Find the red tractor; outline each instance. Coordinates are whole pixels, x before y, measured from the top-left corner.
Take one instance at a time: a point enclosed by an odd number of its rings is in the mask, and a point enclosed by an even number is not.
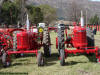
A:
[[[10,55],[15,54],[16,56],[21,54],[30,53],[36,54],[37,58],[37,62],[38,66],[43,66],[44,64],[44,60],[43,53],[38,50],[43,46],[44,48],[44,55],[46,56],[50,56],[50,49],[49,51],[50,43],[50,36],[48,30],[49,29],[45,27],[43,32],[41,33],[39,33],[37,28],[33,28],[28,30],[28,31],[25,29],[1,29],[0,32],[0,37],[1,35],[0,40],[0,49],[1,47],[0,52],[0,54],[2,61],[4,67],[7,67],[11,65],[11,60]]]
[[[56,39],[56,47],[58,50],[60,57],[60,64],[63,66],[65,63],[65,58],[67,58],[68,54],[72,54],[83,53],[90,54],[94,53],[96,55],[97,61],[98,62],[100,62],[100,49],[96,46],[94,44],[94,37],[93,33],[91,29],[85,27],[82,23],[81,21],[81,26],[76,26],[78,25],[74,26],[74,27],[72,31],[72,32],[73,33],[68,35],[67,30],[64,26],[64,24],[59,24],[58,27],[57,32],[58,30],[58,37]],[[66,34],[66,38],[65,40],[64,33]],[[70,50],[67,48],[72,48]],[[64,48],[67,47],[66,49]],[[72,49],[73,47],[73,51]]]

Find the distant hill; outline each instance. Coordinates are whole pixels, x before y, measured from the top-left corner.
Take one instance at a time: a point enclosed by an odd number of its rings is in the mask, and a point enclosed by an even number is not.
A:
[[[95,15],[93,14],[98,14],[100,18],[100,2],[94,2],[93,0],[93,2],[89,0],[28,0],[27,3],[28,4],[40,5],[41,4],[47,4],[53,7],[57,8],[57,13],[59,17],[64,17],[68,19],[69,18],[67,13],[71,3],[74,1],[78,2],[76,3],[79,4],[81,7],[82,5],[85,9],[89,10],[88,14],[91,16]]]
[[[89,10],[88,14],[90,15],[88,16],[93,16],[94,14],[98,14],[100,18],[100,2],[94,2],[93,0],[93,2],[89,0],[26,0],[26,3],[29,4],[38,5],[43,4],[47,4],[55,8],[57,8],[57,13],[58,17],[63,17],[69,19],[69,15],[68,17],[69,14],[66,13],[69,11],[70,6],[73,1],[76,1],[77,3],[78,4],[88,10]],[[10,0],[13,1],[15,0]],[[1,0],[1,1],[2,1],[3,0]]]

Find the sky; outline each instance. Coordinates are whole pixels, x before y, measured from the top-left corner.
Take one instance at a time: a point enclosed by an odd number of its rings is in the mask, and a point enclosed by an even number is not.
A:
[[[93,1],[100,1],[100,0],[90,0]]]

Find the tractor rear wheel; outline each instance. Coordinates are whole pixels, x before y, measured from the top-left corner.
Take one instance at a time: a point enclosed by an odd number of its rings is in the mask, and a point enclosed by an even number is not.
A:
[[[45,57],[50,57],[51,53],[50,44],[51,44],[50,35],[48,29],[48,27],[45,27],[43,33],[43,43],[44,53]]]
[[[64,41],[65,43],[64,38],[64,27],[60,27],[59,29],[58,27],[58,50],[60,57],[60,65],[63,66],[65,65],[65,51],[64,53],[65,48],[65,44]]]
[[[86,31],[87,35],[86,33],[88,45],[87,47],[94,47],[95,45],[94,40],[94,36],[93,31],[89,28],[87,28]]]
[[[94,35],[92,29],[88,28],[86,28],[86,32],[87,40],[87,45],[88,43],[87,47],[94,47],[95,45],[94,41],[95,43],[94,39]],[[90,53],[86,55],[92,56],[93,54],[94,53]],[[90,49],[94,49],[92,48],[87,48]]]
[[[37,60],[38,66],[44,66],[44,60],[42,52],[39,52],[37,56]]]
[[[65,49],[64,38],[64,29],[63,28],[59,28],[58,31],[58,51],[60,55],[60,50],[64,50]]]
[[[1,57],[2,61],[3,67],[9,67],[11,65],[11,61],[10,63],[7,53],[3,53],[2,58]]]
[[[65,65],[65,57],[64,50],[60,50],[60,65],[63,66]]]

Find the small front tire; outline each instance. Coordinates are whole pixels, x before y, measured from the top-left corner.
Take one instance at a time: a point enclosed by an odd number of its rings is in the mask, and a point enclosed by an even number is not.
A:
[[[41,52],[39,52],[37,56],[37,60],[38,66],[44,66],[44,62],[43,53]]]
[[[3,53],[2,57],[2,61],[3,67],[8,67],[12,64],[11,63],[7,54],[8,53]]]
[[[65,65],[65,57],[64,50],[60,50],[60,65],[63,66]]]

